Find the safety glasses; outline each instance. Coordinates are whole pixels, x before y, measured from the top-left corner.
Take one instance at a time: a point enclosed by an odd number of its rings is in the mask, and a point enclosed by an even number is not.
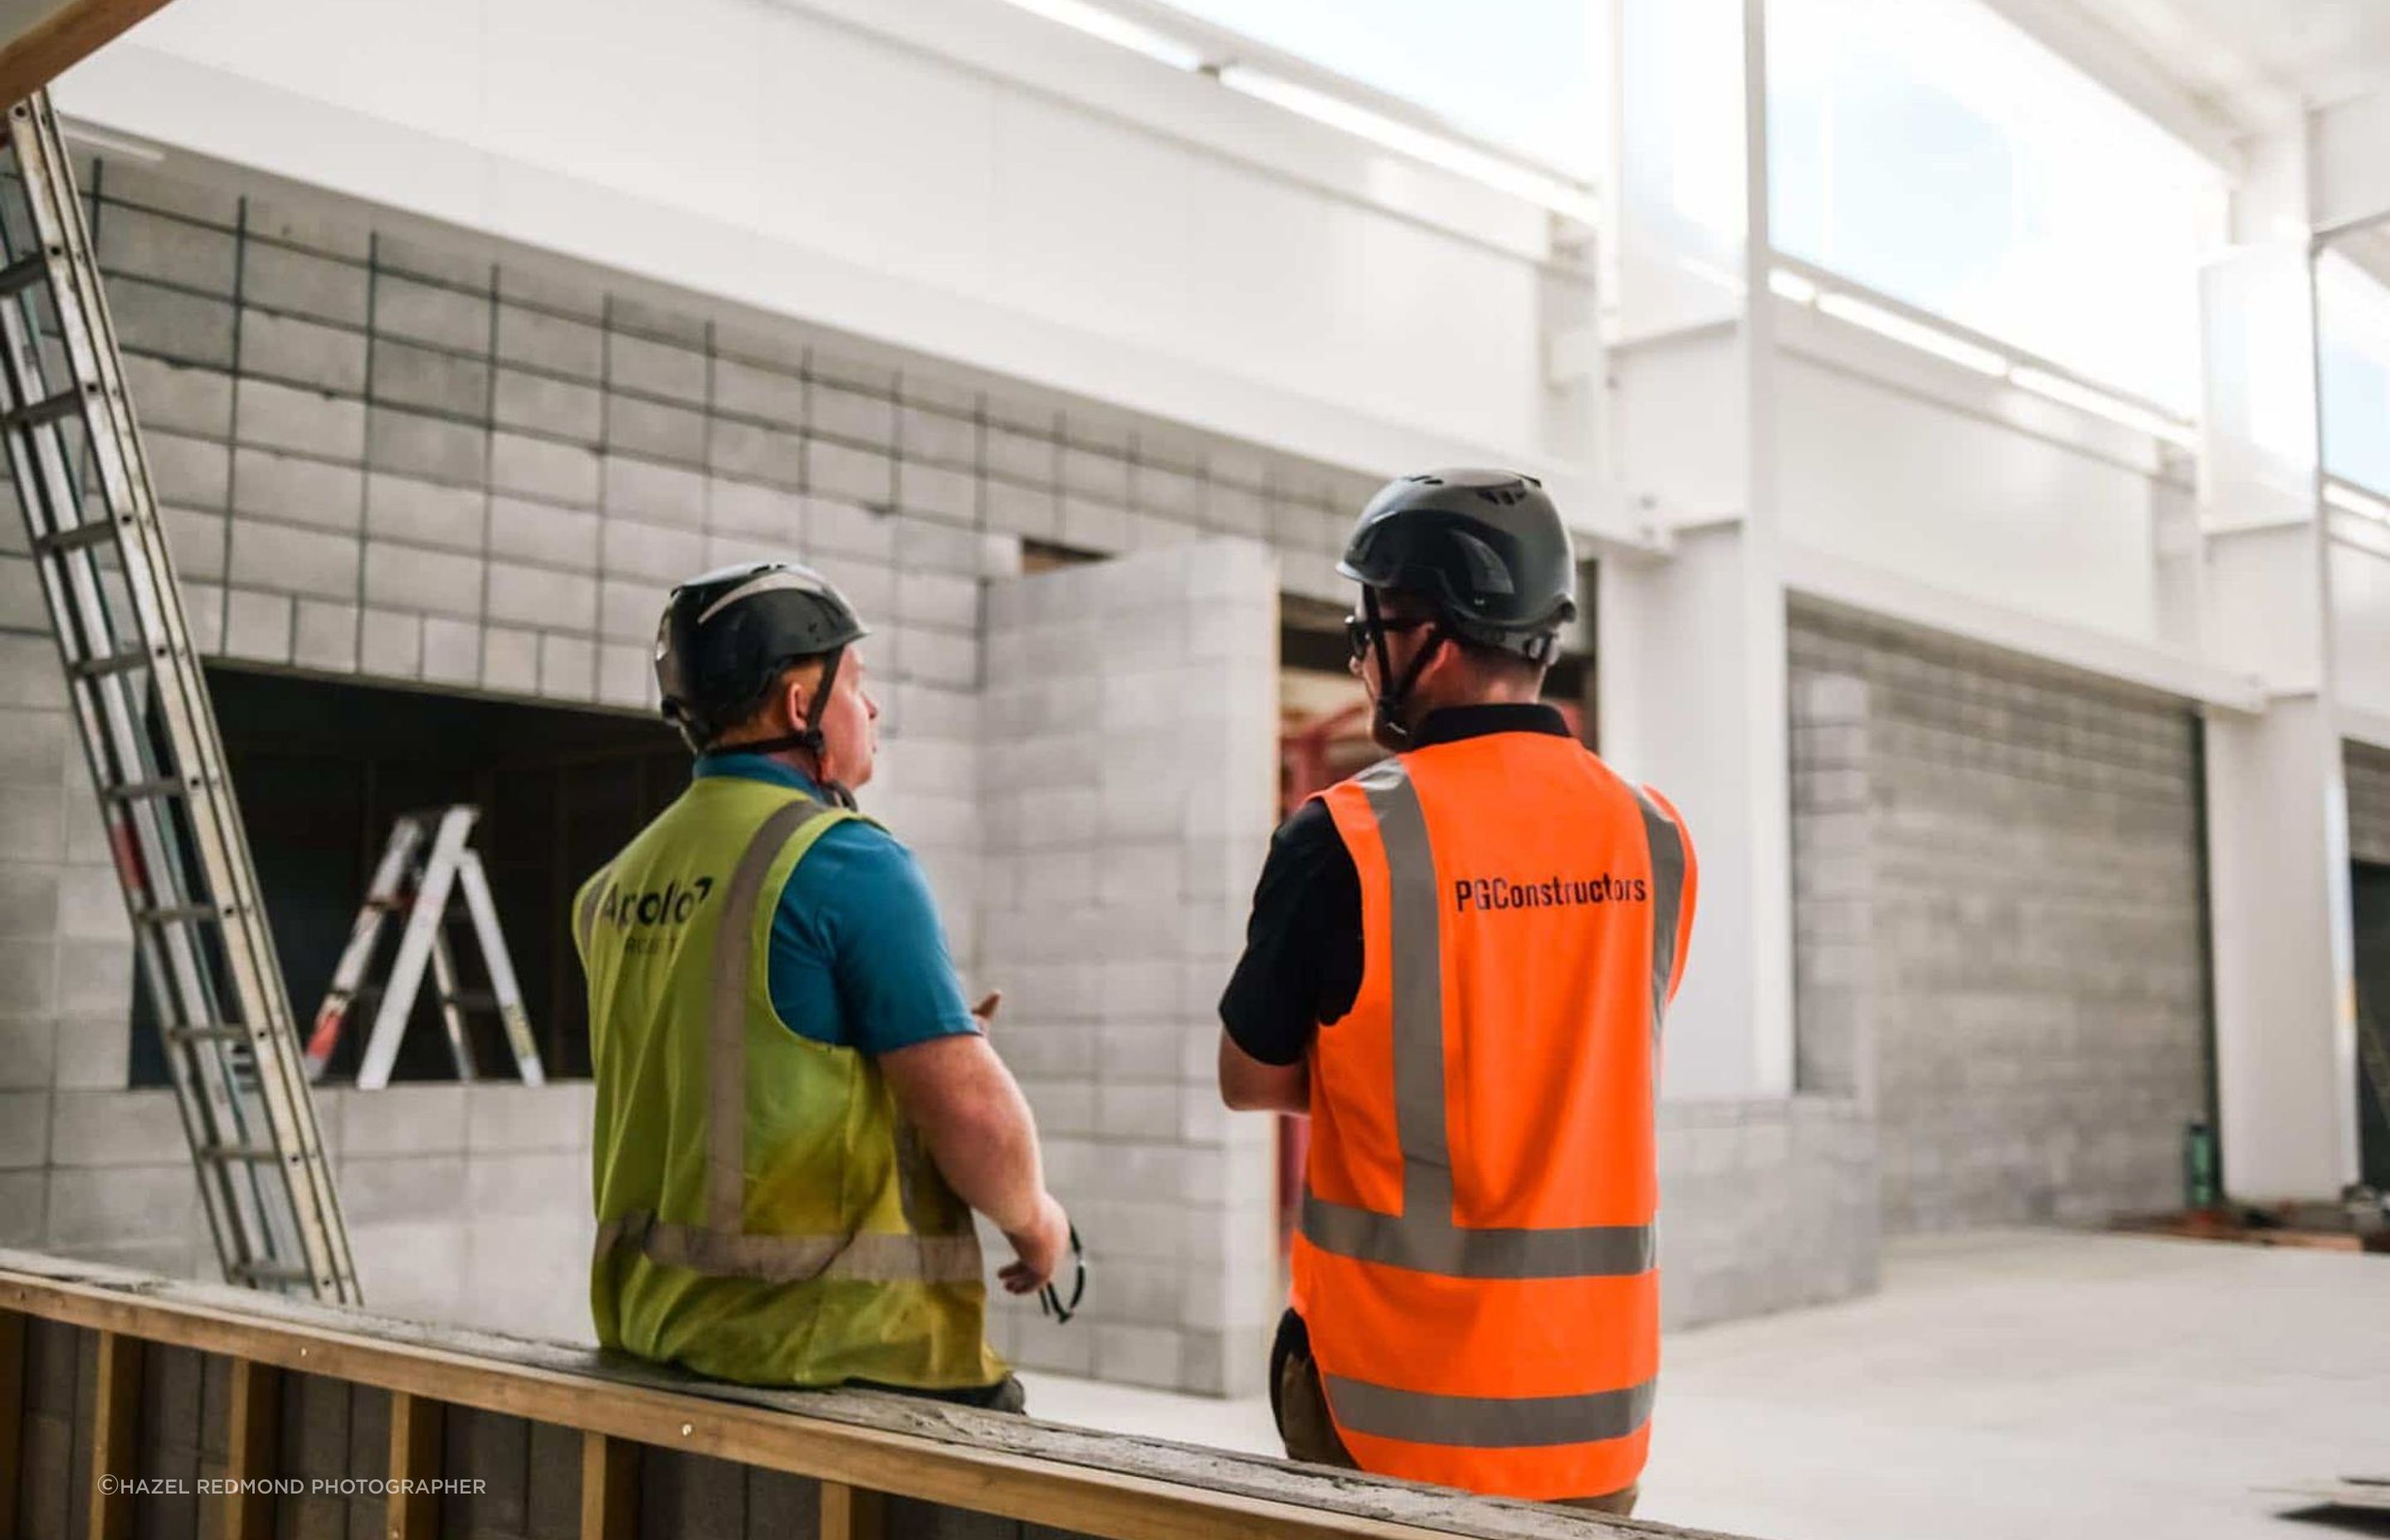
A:
[[[1074,1266],[1074,1281],[1066,1303],[1056,1284],[1050,1281],[1038,1291],[1041,1313],[1053,1318],[1060,1325],[1073,1318],[1083,1299],[1086,1284],[1087,1265],[1080,1238],[1073,1223],[1070,1229],[1070,1242]]]
[[[1420,618],[1406,620],[1373,619],[1348,615],[1344,622],[1351,655],[1356,661],[1363,658],[1370,648],[1373,635],[1380,633],[1391,635],[1423,628],[1434,623],[1431,619]]]

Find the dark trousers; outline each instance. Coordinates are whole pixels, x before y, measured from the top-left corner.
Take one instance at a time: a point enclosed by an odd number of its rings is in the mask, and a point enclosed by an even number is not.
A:
[[[1016,1376],[1009,1374],[1001,1380],[990,1386],[946,1389],[928,1389],[884,1384],[858,1380],[844,1382],[851,1388],[875,1391],[981,1409],[1021,1415],[1025,1411],[1025,1389]]]
[[[1291,1308],[1283,1316],[1273,1346],[1269,1380],[1272,1407],[1289,1459],[1345,1469],[1359,1469],[1343,1444],[1330,1415],[1324,1391],[1311,1353],[1306,1324]],[[1639,1492],[1638,1484],[1604,1495],[1557,1500],[1559,1505],[1623,1516],[1631,1515]]]

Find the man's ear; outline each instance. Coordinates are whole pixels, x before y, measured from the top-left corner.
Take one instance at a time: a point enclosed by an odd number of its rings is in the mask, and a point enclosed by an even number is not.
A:
[[[812,685],[801,674],[793,671],[783,676],[780,686],[781,701],[788,717],[788,726],[790,731],[801,731],[807,718]]]

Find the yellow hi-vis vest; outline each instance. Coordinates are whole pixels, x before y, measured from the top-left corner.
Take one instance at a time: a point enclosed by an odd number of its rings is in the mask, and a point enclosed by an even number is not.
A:
[[[594,1189],[598,1224],[590,1301],[599,1344],[720,1379],[763,1385],[829,1386],[854,1379],[927,1390],[995,1384],[1008,1370],[985,1344],[982,1257],[968,1209],[941,1178],[867,1055],[803,1038],[777,1016],[766,984],[774,915],[786,880],[817,839],[851,814],[782,786],[738,776],[702,776],[580,890],[573,926],[587,979],[595,1096]]]

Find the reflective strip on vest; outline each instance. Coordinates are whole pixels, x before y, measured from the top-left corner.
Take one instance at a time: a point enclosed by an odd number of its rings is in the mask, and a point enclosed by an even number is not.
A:
[[[765,875],[787,844],[833,808],[802,798],[776,810],[759,827],[732,872],[716,930],[708,999],[706,1224],[685,1225],[639,1212],[600,1224],[594,1247],[600,1260],[627,1243],[658,1264],[709,1275],[786,1284],[823,1278],[889,1283],[957,1284],[981,1281],[983,1267],[977,1235],[965,1215],[959,1231],[948,1234],[865,1231],[826,1235],[753,1235],[744,1230],[748,994],[757,916]],[[908,1225],[915,1221],[915,1187],[924,1177],[918,1138],[900,1120],[895,1144],[901,1202]],[[576,920],[585,955],[594,930],[603,872],[580,905]]]
[[[1540,1448],[1606,1441],[1627,1436],[1648,1420],[1655,1396],[1655,1383],[1650,1380],[1623,1389],[1561,1396],[1491,1398],[1419,1392],[1327,1375],[1322,1382],[1340,1425],[1348,1431],[1413,1443],[1472,1448]]]
[[[1382,841],[1390,887],[1390,971],[1396,1132],[1404,1164],[1402,1212],[1398,1215],[1323,1200],[1306,1190],[1302,1219],[1304,1237],[1324,1251],[1365,1262],[1457,1277],[1509,1279],[1637,1276],[1653,1266],[1654,1240],[1650,1225],[1536,1229],[1465,1228],[1456,1225],[1446,1091],[1439,896],[1424,815],[1414,787],[1400,760],[1389,760],[1355,777],[1368,798]],[[1655,1031],[1672,958],[1684,854],[1671,825],[1674,876],[1664,882],[1657,843],[1653,850],[1654,924],[1665,911],[1668,963],[1655,960]],[[1656,811],[1646,802],[1647,827]]]
[[[1651,859],[1652,892],[1652,933],[1651,1006],[1655,1082],[1658,1070],[1657,1052],[1679,937],[1679,922],[1686,868],[1686,850],[1681,831],[1647,791],[1632,787],[1642,815]]]

